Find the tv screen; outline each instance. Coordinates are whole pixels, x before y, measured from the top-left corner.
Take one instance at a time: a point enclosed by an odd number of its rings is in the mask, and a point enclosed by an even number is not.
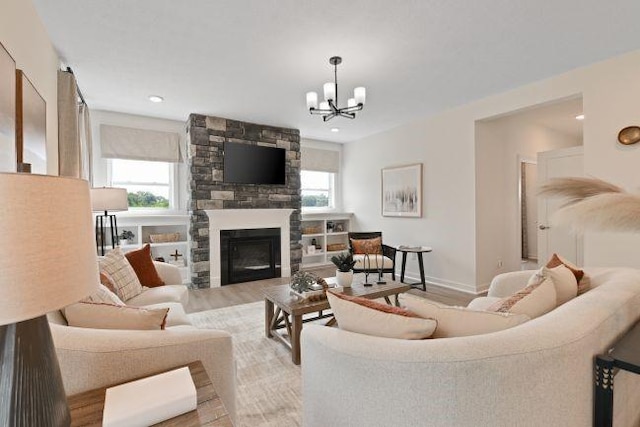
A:
[[[275,148],[238,143],[224,142],[223,179],[225,183],[252,184],[260,184],[285,185],[285,166],[286,150],[281,148]]]

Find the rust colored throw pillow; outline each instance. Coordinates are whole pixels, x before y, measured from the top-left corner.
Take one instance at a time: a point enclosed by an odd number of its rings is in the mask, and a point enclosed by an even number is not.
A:
[[[125,256],[131,265],[141,284],[147,287],[156,287],[166,285],[164,283],[158,274],[152,259],[150,245],[146,244],[140,249],[128,252]]]
[[[590,280],[585,276],[585,272],[581,269],[570,262],[562,258],[558,254],[554,253],[546,265],[547,268],[554,268],[563,265],[571,271],[574,275],[578,284],[578,290],[577,294],[580,295],[587,291],[590,286]]]
[[[382,244],[381,237],[377,237],[372,239],[350,239],[352,248],[354,254],[367,254],[371,255],[376,254],[382,254]]]

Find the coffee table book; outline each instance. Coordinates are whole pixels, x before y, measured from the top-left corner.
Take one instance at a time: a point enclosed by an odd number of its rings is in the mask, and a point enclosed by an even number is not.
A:
[[[197,405],[196,390],[188,368],[182,367],[171,371],[112,387],[106,390],[105,404],[103,415],[103,427],[133,427],[138,426],[142,427],[158,423],[196,409]]]
[[[196,361],[187,365],[196,388],[198,405],[196,409],[159,423],[154,426],[173,427],[194,427],[199,426],[222,427],[234,427],[231,419],[221,399],[217,393],[204,367],[200,361]],[[102,425],[103,411],[106,391],[106,387],[92,390],[68,397],[68,401],[71,412],[71,427],[85,426],[98,427]]]

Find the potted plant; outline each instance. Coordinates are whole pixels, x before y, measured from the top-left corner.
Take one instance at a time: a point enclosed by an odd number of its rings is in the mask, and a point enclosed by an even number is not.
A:
[[[344,287],[351,287],[353,279],[353,268],[356,262],[354,261],[351,253],[340,253],[342,254],[334,255],[331,259],[332,263],[336,266],[336,280],[338,285]]]
[[[132,244],[133,243],[134,235],[132,231],[128,230],[123,230],[123,231],[118,237],[120,246],[121,245],[126,245],[130,243],[130,240]]]

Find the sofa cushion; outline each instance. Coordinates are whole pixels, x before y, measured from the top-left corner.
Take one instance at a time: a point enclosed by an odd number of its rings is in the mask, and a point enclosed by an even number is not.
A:
[[[484,334],[511,328],[530,320],[529,316],[522,314],[503,313],[482,311],[463,307],[450,306],[409,294],[403,293],[399,297],[402,306],[424,318],[434,318],[437,322],[437,326],[432,338],[460,337]]]
[[[126,305],[137,306],[144,306],[166,302],[177,302],[182,304],[183,306],[187,304],[188,298],[188,290],[186,286],[182,285],[167,285],[153,288],[147,288],[140,294],[126,301]]]
[[[183,307],[180,303],[174,302],[166,302],[155,304],[147,305],[141,308],[150,309],[156,309],[169,308],[169,311],[167,315],[165,328],[172,328],[178,326],[189,325],[193,325],[185,312]]]
[[[354,254],[382,254],[382,241],[381,237],[376,237],[371,239],[350,239],[351,247]]]
[[[387,257],[380,255],[369,255],[368,260],[365,255],[359,254],[361,255],[354,255],[353,258],[355,262],[354,269],[361,269],[373,270],[381,268],[393,268],[393,260]]]
[[[119,247],[117,247],[106,254],[106,256],[99,258],[100,269],[108,274],[115,284],[115,288],[116,293],[121,300],[126,301],[140,294],[143,290],[140,282],[133,269]]]
[[[150,244],[147,243],[140,249],[127,252],[125,256],[131,265],[139,280],[142,285],[148,287],[155,287],[164,285],[165,283],[160,277],[157,271],[152,258]]]
[[[65,316],[69,325],[78,327],[100,329],[141,330],[160,330],[165,328],[165,324],[169,308],[150,309],[137,307],[119,306],[101,303],[80,302],[66,307],[65,310]]]
[[[436,328],[436,322],[432,319],[424,319],[406,310],[401,310],[396,307],[385,306],[370,300],[360,301],[365,298],[352,297],[327,291],[327,297],[338,325],[341,329],[357,333],[381,337],[405,339],[422,339],[430,337]]]
[[[502,299],[487,309],[487,311],[493,311],[507,313],[525,314],[532,319],[543,315],[552,310],[556,307],[556,291],[553,282],[550,278],[542,277],[535,275],[540,279],[536,282],[528,285],[523,289],[508,297]]]

